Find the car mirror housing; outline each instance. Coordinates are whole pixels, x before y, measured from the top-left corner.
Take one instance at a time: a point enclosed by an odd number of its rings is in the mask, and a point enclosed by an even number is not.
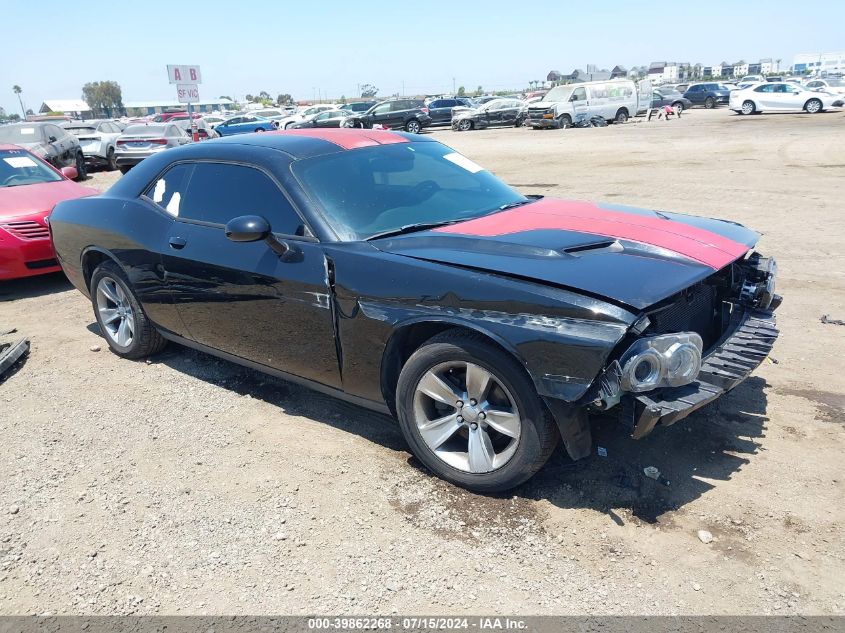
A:
[[[67,178],[72,180],[77,178],[79,174],[75,166],[67,166],[60,169],[61,173]]]
[[[254,215],[238,216],[226,223],[225,234],[228,239],[235,242],[251,242],[264,240],[271,234],[271,228],[269,222],[263,217]]]

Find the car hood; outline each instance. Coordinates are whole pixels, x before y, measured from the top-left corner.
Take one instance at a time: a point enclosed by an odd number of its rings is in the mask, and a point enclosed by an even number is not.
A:
[[[745,255],[759,238],[758,234],[733,222],[611,205],[598,205],[586,202],[543,199],[526,205],[427,231],[372,241],[374,246],[389,253],[521,278],[575,290],[638,309],[646,308],[686,288]]]
[[[0,220],[8,220],[16,217],[29,215],[41,212],[48,212],[60,201],[95,195],[99,193],[96,189],[85,187],[69,180],[10,187],[0,187]]]

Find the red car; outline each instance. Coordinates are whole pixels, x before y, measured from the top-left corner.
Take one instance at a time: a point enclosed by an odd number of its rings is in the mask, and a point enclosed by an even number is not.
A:
[[[58,202],[97,194],[97,190],[79,185],[71,180],[77,176],[75,167],[66,167],[59,171],[23,148],[13,145],[0,144],[0,280],[5,280],[54,272],[61,270],[55,257],[46,220],[54,205]]]

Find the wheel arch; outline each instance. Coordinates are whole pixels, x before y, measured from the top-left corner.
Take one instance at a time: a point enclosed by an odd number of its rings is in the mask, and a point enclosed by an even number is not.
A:
[[[469,323],[460,319],[440,318],[435,319],[429,316],[422,316],[403,322],[395,327],[382,353],[380,376],[381,388],[384,399],[391,411],[395,416],[395,395],[400,372],[410,356],[426,342],[435,336],[448,330],[459,330],[484,337],[488,342],[513,357],[525,371],[527,376],[533,381],[532,377],[525,367],[524,361],[514,348],[502,338],[494,333],[474,323]]]
[[[83,250],[80,263],[86,290],[90,293],[90,286],[93,273],[99,265],[106,261],[113,261],[128,279],[127,272],[116,256],[106,249],[96,246],[90,246]]]

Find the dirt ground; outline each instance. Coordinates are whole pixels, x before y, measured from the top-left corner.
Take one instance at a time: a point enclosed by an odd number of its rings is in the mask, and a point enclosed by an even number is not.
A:
[[[573,464],[559,450],[539,476],[507,496],[476,496],[431,477],[411,458],[395,425],[389,419],[178,346],[147,363],[124,361],[109,352],[97,332],[89,302],[59,275],[0,285],[0,330],[11,326],[32,339],[31,357],[0,386],[0,614],[52,613],[91,614],[521,613],[529,614],[845,614],[844,459],[845,447],[845,326],[821,323],[821,315],[845,320],[843,185],[845,181],[845,114],[739,116],[723,111],[695,111],[678,120],[564,131],[499,130],[432,133],[525,192],[603,201],[735,219],[765,233],[759,248],[778,259],[781,335],[770,360],[736,391],[688,419],[636,443],[610,421],[598,422],[595,439],[608,453]],[[663,486],[640,474],[650,464],[659,468],[671,485]],[[120,176],[99,172],[88,183],[103,188]],[[699,541],[698,530],[712,532],[712,543]]]

